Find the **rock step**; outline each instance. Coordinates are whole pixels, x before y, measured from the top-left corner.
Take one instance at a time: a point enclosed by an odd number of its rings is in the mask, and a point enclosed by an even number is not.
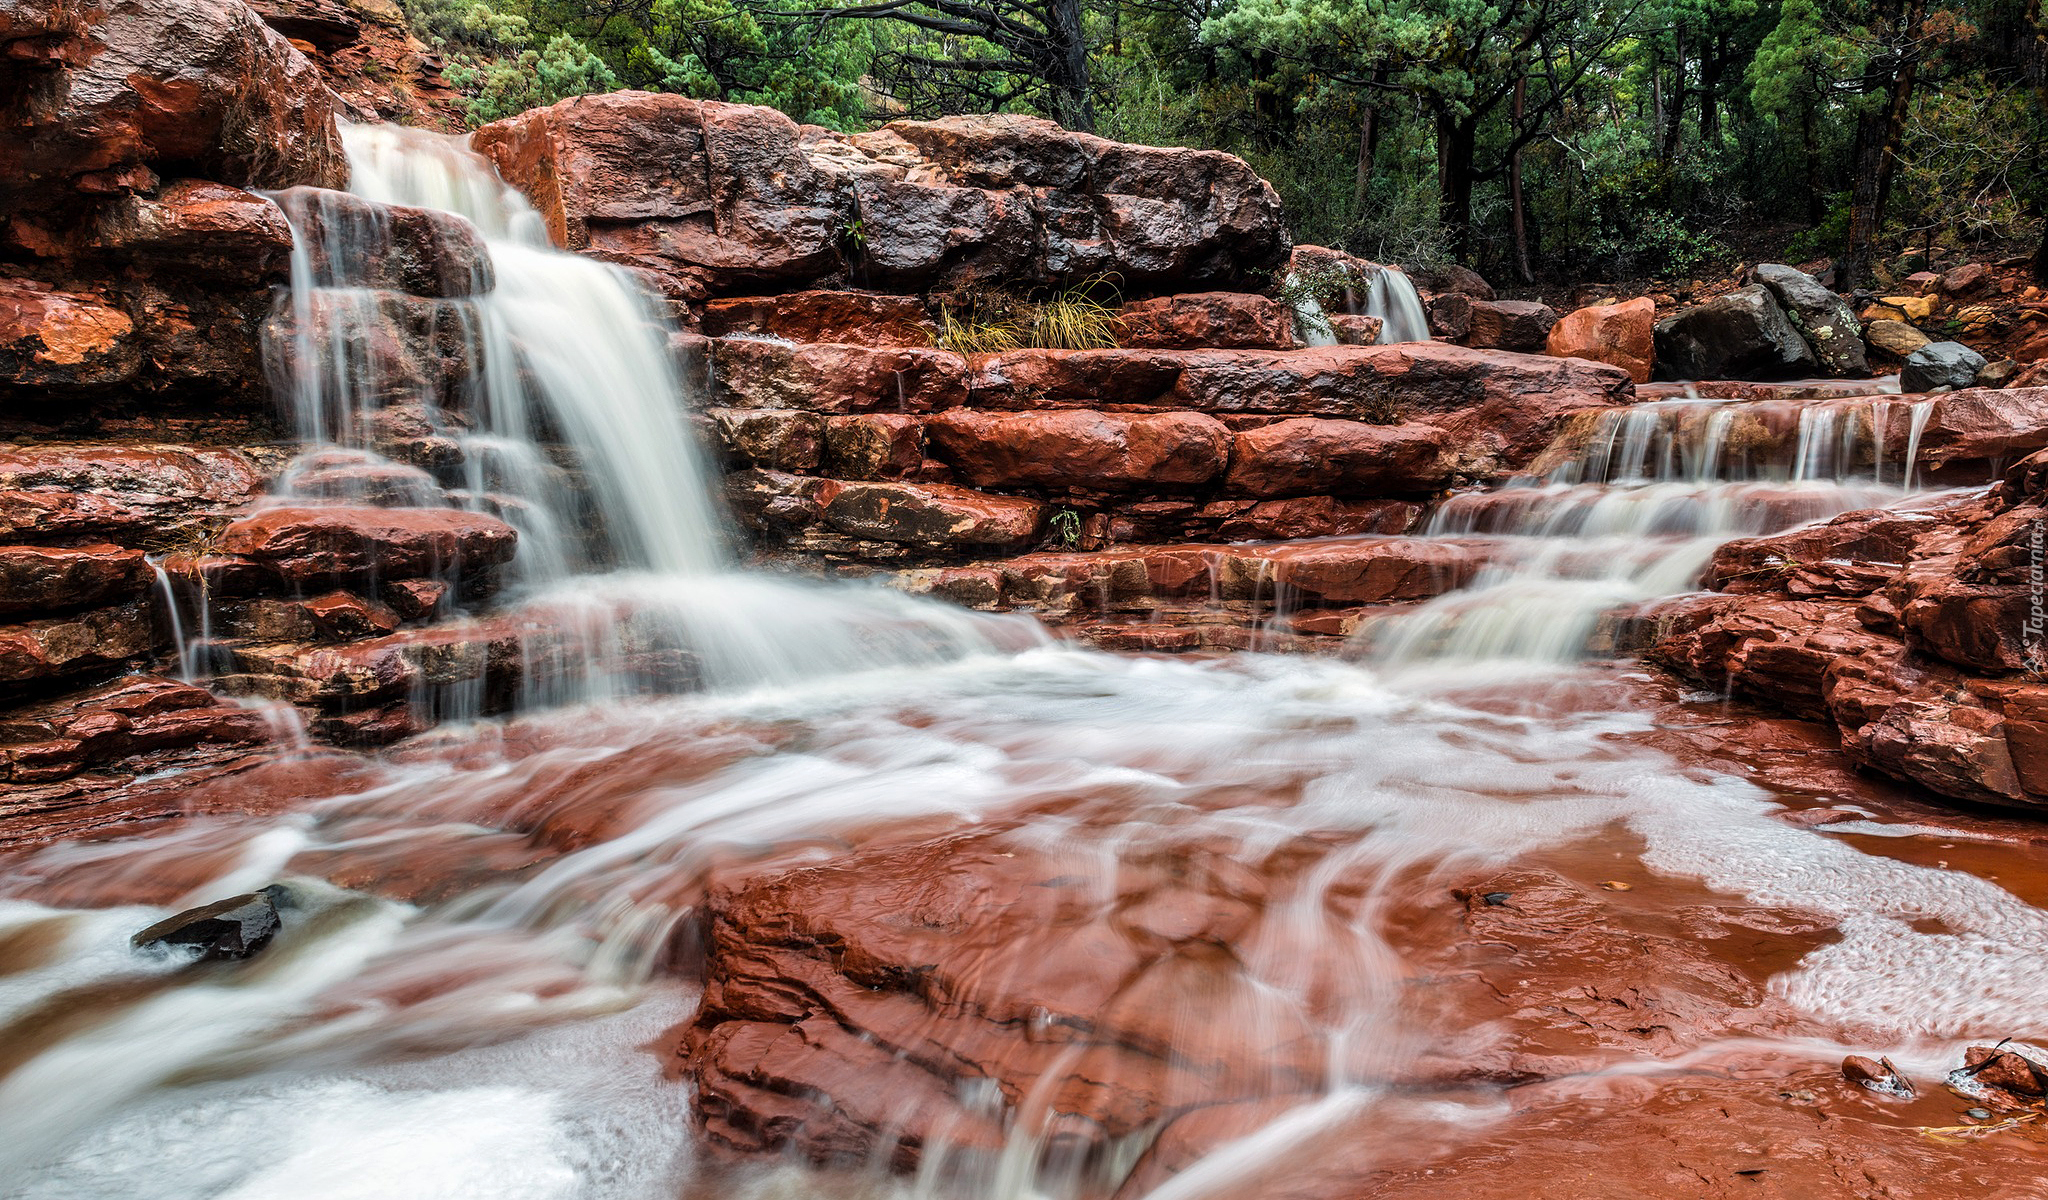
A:
[[[1207,601],[1210,609],[1264,617],[1301,608],[1340,609],[1411,602],[1443,594],[1467,583],[1486,561],[1492,544],[1484,539],[1366,537],[1265,545],[1193,544],[1109,548],[1100,551],[1042,552],[955,567],[904,570],[889,575],[896,587],[986,611],[1025,611],[1049,620],[1087,620],[1119,613],[1187,614],[1189,599]]]

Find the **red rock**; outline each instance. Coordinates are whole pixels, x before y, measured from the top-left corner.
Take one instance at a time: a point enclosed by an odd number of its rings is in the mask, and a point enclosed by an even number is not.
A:
[[[986,494],[950,485],[873,482],[827,482],[821,495],[823,520],[834,528],[853,537],[941,546],[1000,545],[1028,542],[1037,536],[1044,508],[1039,502]]]
[[[1458,264],[1451,263],[1409,272],[1419,288],[1434,293],[1461,294],[1480,302],[1493,302],[1496,298],[1496,293],[1490,284],[1475,271]]]
[[[1954,298],[1966,297],[1982,289],[1992,278],[1991,268],[1984,263],[1970,263],[1945,271],[1933,283],[1934,288],[1944,295]]]
[[[1463,339],[1465,344],[1473,347],[1539,353],[1545,350],[1548,337],[1560,318],[1547,305],[1529,301],[1475,301],[1472,306],[1468,331]]]
[[[709,337],[749,336],[783,338],[791,341],[873,346],[930,347],[937,333],[920,298],[868,292],[832,291],[807,291],[775,296],[709,300],[704,307],[701,330]]]
[[[1324,316],[1339,344],[1363,346],[1377,344],[1383,330],[1383,318],[1359,314],[1335,313]]]
[[[2048,387],[2000,389],[1964,389],[1934,397],[1920,440],[1921,472],[1938,472],[1947,464],[2013,461],[2048,445],[2048,428],[2039,421],[2041,406],[2048,403]],[[1887,445],[1905,445],[1911,431],[1911,404],[1894,405],[1886,431]]]
[[[76,389],[108,386],[133,379],[141,367],[141,352],[132,318],[99,294],[65,291],[29,280],[0,277],[0,384],[24,388]]]
[[[1447,435],[1433,426],[1414,424],[1390,426],[1314,418],[1297,418],[1260,426],[1236,434],[1224,488],[1233,493],[1261,497],[1335,494],[1356,496],[1427,492],[1443,486],[1449,475]]]
[[[155,578],[142,552],[106,544],[72,547],[0,546],[0,617],[42,615],[127,602],[144,596]]]
[[[1430,332],[1435,336],[1463,343],[1472,332],[1474,299],[1465,293],[1451,291],[1425,297]]]
[[[0,156],[0,204],[17,212],[35,208],[63,211],[76,192],[148,192],[154,187],[156,168],[169,168],[240,187],[277,188],[303,183],[339,185],[348,174],[334,120],[337,106],[311,64],[237,0],[110,0],[87,14],[96,51],[89,60],[66,70],[64,86],[7,133]]]
[[[1423,509],[1412,502],[1379,500],[1354,503],[1327,497],[1306,498],[1259,502],[1233,512],[1222,520],[1218,533],[1234,540],[1291,540],[1361,534],[1395,535],[1410,532],[1420,521]]]
[[[94,766],[123,760],[126,772],[146,769],[135,757],[204,744],[245,745],[263,741],[266,735],[261,714],[221,700],[200,687],[151,676],[135,676],[56,700],[20,707],[0,715],[0,779],[17,785],[67,778]]]
[[[148,658],[156,645],[155,628],[148,605],[139,603],[0,627],[0,694],[21,695],[28,687],[86,673],[111,671]]]
[[[961,477],[977,487],[1028,486],[1101,491],[1182,487],[1206,483],[1222,471],[1229,453],[1230,439],[1223,425],[1212,418],[1194,413],[1168,413],[1137,416],[1073,410],[1020,414],[955,411],[931,419],[925,427],[938,455],[950,463]]]
[[[966,360],[953,352],[927,348],[889,347],[881,348],[831,344],[794,345],[754,339],[720,339],[712,343],[714,397],[719,404],[736,408],[767,408],[832,413],[883,412],[925,414],[966,403]]]
[[[293,586],[378,578],[444,578],[480,573],[510,560],[516,549],[516,532],[503,522],[483,514],[456,509],[308,508],[282,507],[262,510],[227,525],[216,542],[219,551],[261,565]]]
[[[69,66],[78,66],[89,60],[92,50],[88,40],[91,28],[91,6],[78,0],[39,0],[11,4],[0,16],[0,56],[11,66],[29,70],[52,71]]]
[[[405,620],[426,620],[440,614],[451,598],[452,591],[445,582],[426,580],[399,580],[385,583],[380,590],[384,600],[399,617]]]
[[[733,459],[752,465],[787,471],[809,471],[818,467],[824,448],[825,420],[813,413],[713,408],[705,411],[713,420],[721,445]]]
[[[1215,946],[1228,943],[1252,922],[1265,883],[1197,851],[1180,869],[1131,863],[1108,898],[1029,848],[979,839],[873,851],[825,866],[768,875],[713,892],[704,1003],[685,1036],[685,1062],[697,1081],[695,1116],[712,1140],[746,1151],[794,1150],[814,1159],[864,1158],[909,1168],[939,1132],[988,1150],[1002,1145],[1001,1132],[961,1099],[962,1088],[978,1082],[1014,1106],[1028,1094],[1069,1119],[1053,1139],[1055,1152],[1084,1153],[1185,1107],[1315,1084],[1321,1074],[1315,1037],[1303,1024],[1279,1017],[1224,1031],[1173,1019],[1191,1004],[1205,1012],[1258,1011],[1252,985]]]
[[[1260,295],[1245,293],[1215,292],[1164,296],[1123,305],[1118,343],[1124,347],[1183,349],[1224,348],[1285,349],[1295,346],[1292,312],[1278,302]]]
[[[2048,1088],[2048,1069],[2038,1067],[2023,1055],[2000,1047],[1972,1046],[1965,1050],[1964,1071],[1977,1085],[2000,1089],[2018,1097],[2033,1099],[2041,1097]]]
[[[99,208],[89,246],[93,253],[159,270],[198,274],[233,285],[246,286],[286,282],[292,245],[291,228],[278,204],[243,189],[200,180],[178,180],[163,187],[155,196],[124,195]]]
[[[848,276],[906,286],[983,281],[1046,285],[1112,271],[1130,284],[1173,282],[1228,284],[1256,279],[1276,265],[1285,247],[1276,195],[1241,160],[1216,152],[1125,146],[1061,130],[1049,122],[1018,116],[956,117],[929,122],[898,122],[870,133],[845,136],[798,126],[773,110],[629,92],[566,101],[479,129],[472,144],[536,202],[559,245],[663,273],[707,294],[729,293],[755,280],[820,281]]]
[[[1636,384],[1648,383],[1654,363],[1655,304],[1647,298],[1639,297],[1618,304],[1581,308],[1560,318],[1546,338],[1545,353],[1559,357],[1581,358],[1622,367]]]
[[[1917,539],[1937,523],[1932,515],[1881,510],[1850,512],[1825,523],[1773,536],[1730,541],[1718,549],[1703,581],[1709,589],[1742,593],[1778,591],[1797,596],[1864,596],[1888,584],[1912,557]]]
[[[277,193],[276,204],[293,219],[306,249],[309,269],[324,282],[396,291],[424,297],[461,297],[489,291],[496,285],[492,262],[480,232],[466,218],[441,210],[380,203],[350,193],[302,186]],[[344,266],[329,260],[329,246],[348,245],[351,260]]]
[[[75,540],[110,537],[128,546],[152,549],[174,546],[209,533],[225,516],[247,504],[259,492],[263,474],[248,455],[237,451],[144,445],[51,445],[25,445],[0,452],[0,536],[13,540]]]
[[[1260,552],[1254,561],[1264,564],[1265,577],[1321,604],[1373,604],[1430,598],[1464,585],[1481,565],[1482,556],[1472,545],[1443,539],[1388,538],[1278,546]]]
[[[303,600],[258,599],[218,604],[212,622],[217,636],[244,637],[262,641],[287,641],[313,643],[339,642],[378,637],[395,631],[401,622],[397,613],[386,606],[340,590]]]
[[[825,466],[834,477],[857,480],[903,478],[917,472],[925,457],[924,424],[919,418],[896,414],[865,414],[825,417]]]

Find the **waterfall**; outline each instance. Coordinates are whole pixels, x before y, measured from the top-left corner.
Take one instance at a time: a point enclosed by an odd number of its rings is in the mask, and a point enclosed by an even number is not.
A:
[[[1419,294],[1408,276],[1396,268],[1386,265],[1375,274],[1369,287],[1366,303],[1366,314],[1380,318],[1382,323],[1377,340],[1379,344],[1428,341],[1431,337],[1428,317]]]
[[[1694,399],[1648,402],[1598,413],[1590,431],[1566,431],[1549,457],[1559,460],[1546,477],[1523,478],[1506,487],[1456,494],[1438,505],[1424,525],[1423,536],[1484,539],[1484,565],[1470,582],[1411,611],[1367,622],[1357,634],[1377,662],[1390,665],[1497,658],[1562,663],[1583,657],[1608,613],[1692,589],[1718,547],[1732,538],[1776,533],[1855,509],[1898,503],[1912,493],[1919,438],[1932,406],[1916,402],[1903,462],[1888,463],[1884,433],[1895,401],[1872,397],[1858,400],[1740,402]]]
[[[983,616],[876,587],[826,586],[739,572],[714,488],[719,475],[686,425],[694,397],[676,362],[669,319],[625,270],[553,248],[538,213],[461,139],[393,126],[344,126],[353,193],[298,189],[276,196],[295,230],[291,287],[272,322],[266,348],[274,385],[308,448],[280,478],[276,498],[291,503],[458,505],[505,519],[520,535],[509,599],[523,632],[521,703],[555,704],[690,687],[743,687],[877,666],[925,663],[1040,644],[1046,635],[1027,619]],[[398,221],[433,225],[437,299],[393,287]],[[378,452],[379,438],[399,428],[451,448],[432,471],[393,461]],[[480,677],[413,697],[414,704],[447,720],[476,715]]]

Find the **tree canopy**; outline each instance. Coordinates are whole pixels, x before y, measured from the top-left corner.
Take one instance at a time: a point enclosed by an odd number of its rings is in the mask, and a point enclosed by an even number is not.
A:
[[[1637,278],[1686,274],[1736,257],[1834,258],[1849,279],[1988,244],[2034,248],[2048,267],[2048,34],[2039,0],[408,0],[415,25],[450,51],[450,72],[480,122],[579,92],[635,87],[777,106],[798,120],[848,130],[893,119],[975,111],[1032,111],[1109,137],[1226,149],[1245,156],[1282,190],[1299,238],[1397,261],[1462,261],[1499,275]]]

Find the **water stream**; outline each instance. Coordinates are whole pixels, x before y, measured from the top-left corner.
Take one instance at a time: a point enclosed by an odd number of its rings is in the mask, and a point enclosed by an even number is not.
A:
[[[548,249],[529,208],[453,141],[358,128],[347,136],[361,194],[460,214],[485,235],[495,286],[436,304],[473,364],[454,412],[421,380],[384,378],[358,353],[388,300],[348,273],[361,250],[343,207],[293,216],[343,240],[296,261],[286,385],[318,469],[367,467],[408,502],[464,503],[507,514],[524,538],[512,606],[572,635],[591,668],[515,717],[450,726],[368,761],[316,752],[213,785],[225,802],[129,835],[16,852],[0,863],[0,1195],[30,1200],[803,1197],[1058,1200],[1372,1194],[1283,1189],[1279,1177],[1323,1164],[1429,1171],[1490,1138],[1539,1140],[1524,1073],[1568,1077],[1571,1103],[1622,1116],[1692,1088],[1827,1068],[1851,1049],[1934,1070],[1971,1038],[2048,1036],[2048,874],[2006,827],[1911,824],[1891,794],[1813,771],[1796,787],[1695,750],[1671,732],[1723,719],[1622,665],[1577,662],[1602,611],[1687,588],[1718,542],[1910,496],[1913,449],[1883,444],[1883,399],[1797,411],[1791,435],[1772,441],[1761,409],[1701,401],[1641,404],[1580,432],[1548,476],[1446,501],[1428,532],[1495,542],[1494,562],[1474,585],[1369,632],[1377,661],[1242,654],[1197,661],[1115,657],[1056,645],[1035,627],[866,590],[805,585],[734,569],[659,318],[621,272]],[[998,1131],[994,1142],[936,1130],[901,1172],[887,1130],[866,1154],[823,1166],[793,1157],[733,1166],[706,1146],[672,1047],[700,1001],[703,912],[721,886],[806,867],[888,868],[883,853],[979,838],[958,905],[1005,893],[1007,864],[1031,864],[1016,894],[1061,896],[1061,921],[1020,925],[1015,942],[901,967],[950,975],[977,995],[1038,996],[1047,1020],[962,1067],[961,1111]],[[1084,1130],[1049,1097],[1076,1056],[1011,1094],[993,1084],[1005,1063],[1097,1018],[1163,1031],[1150,1053],[1162,1118],[1109,1132]],[[1521,878],[1541,871],[1608,903],[1624,947],[1504,960],[1462,933],[1451,887]],[[247,964],[193,964],[132,951],[130,934],[177,909],[279,881],[289,893],[278,941]],[[365,415],[411,404],[467,451],[468,488],[413,491],[359,432]],[[1713,1020],[1678,1002],[1664,1030],[1588,1036],[1622,995],[1683,976],[1747,996]],[[710,664],[688,695],[651,695],[625,666],[633,621],[650,621]],[[1234,1084],[1222,1135],[1188,1142],[1166,1120],[1220,1098],[1187,1063],[1215,1059]],[[1780,818],[1819,803],[1848,804],[1891,839],[1855,839]],[[1108,1006],[1050,1019],[1097,963],[1129,960]],[[883,1032],[907,1047],[946,1037],[958,1012],[929,1010]],[[1566,981],[1516,1011],[1495,990],[1562,970]],[[1701,954],[1628,986],[1603,979],[1695,946]],[[1908,1110],[1857,1109],[1845,1100],[1839,1120],[1896,1129]],[[842,914],[890,927],[909,899]]]

